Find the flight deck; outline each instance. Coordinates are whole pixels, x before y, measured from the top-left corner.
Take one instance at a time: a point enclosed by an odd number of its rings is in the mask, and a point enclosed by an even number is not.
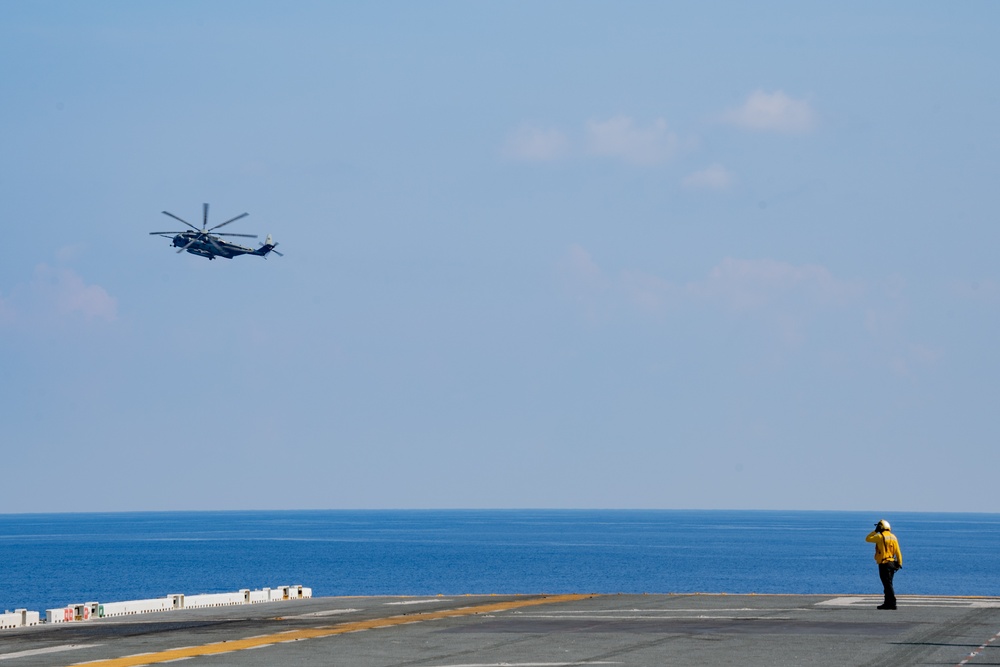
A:
[[[86,664],[92,667],[132,667],[183,661],[185,667],[261,666],[280,664],[305,666],[452,667],[611,665],[646,667],[657,665],[798,665],[861,666],[942,665],[1000,665],[1000,598],[900,596],[898,611],[877,611],[881,597],[852,595],[582,594],[578,595],[486,595],[415,597],[337,597],[302,599],[284,603],[182,610],[115,618],[98,618],[85,623],[45,624],[8,631],[0,635],[0,666],[18,667]]]

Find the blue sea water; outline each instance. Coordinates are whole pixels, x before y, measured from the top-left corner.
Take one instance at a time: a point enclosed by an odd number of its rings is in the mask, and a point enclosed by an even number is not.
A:
[[[684,593],[688,592],[877,594],[881,591],[871,545],[863,540],[879,516],[854,512],[570,510],[411,510],[407,511],[266,511],[0,515],[0,610],[21,607],[38,610],[79,602],[151,598],[179,592],[190,594],[294,584],[313,587],[314,595],[612,592]],[[896,576],[898,594],[1000,595],[1000,514],[899,513],[888,516],[901,543],[906,567]]]

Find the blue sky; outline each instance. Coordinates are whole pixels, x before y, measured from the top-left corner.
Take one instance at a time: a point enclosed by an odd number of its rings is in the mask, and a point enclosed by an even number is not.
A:
[[[1000,168],[997,3],[511,3],[40,2],[0,4],[0,200],[6,253],[0,267],[0,409],[3,425],[4,512],[178,509],[516,507],[851,509],[1000,512],[1000,501],[988,472],[998,441],[1000,297],[996,182]],[[231,231],[273,236],[286,256],[212,261],[174,251],[151,231],[178,228],[161,210],[196,222],[205,201],[215,223],[249,211]]]

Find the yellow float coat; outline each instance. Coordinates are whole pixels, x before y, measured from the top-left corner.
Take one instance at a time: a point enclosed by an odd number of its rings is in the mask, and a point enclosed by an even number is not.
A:
[[[881,564],[895,560],[902,566],[902,557],[897,538],[890,531],[884,531],[881,533],[874,531],[866,536],[866,541],[875,544],[875,553],[874,557],[877,563]]]

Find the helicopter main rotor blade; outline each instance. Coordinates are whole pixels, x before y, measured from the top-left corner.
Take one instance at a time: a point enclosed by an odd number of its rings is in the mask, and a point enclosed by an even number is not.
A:
[[[190,223],[167,211],[162,211],[162,213],[179,221],[197,231],[202,231]]]
[[[182,231],[169,231],[155,232],[151,232],[150,235],[164,235],[168,234],[173,235],[186,233],[186,230]]]
[[[259,236],[252,234],[228,233],[218,233],[217,236],[245,237],[250,238],[256,238]]]
[[[188,243],[180,248],[177,252],[178,254],[186,250],[193,245],[198,241],[197,237],[191,239]]]
[[[247,212],[245,212],[233,218],[211,228],[206,231],[211,231],[220,228],[233,222],[249,215]]]
[[[212,235],[206,235],[207,242],[213,246],[217,252],[219,256],[227,256],[226,253],[221,246],[219,246],[215,239]]]
[[[209,205],[208,203],[203,203],[203,224],[202,231],[207,227],[207,221]]]

